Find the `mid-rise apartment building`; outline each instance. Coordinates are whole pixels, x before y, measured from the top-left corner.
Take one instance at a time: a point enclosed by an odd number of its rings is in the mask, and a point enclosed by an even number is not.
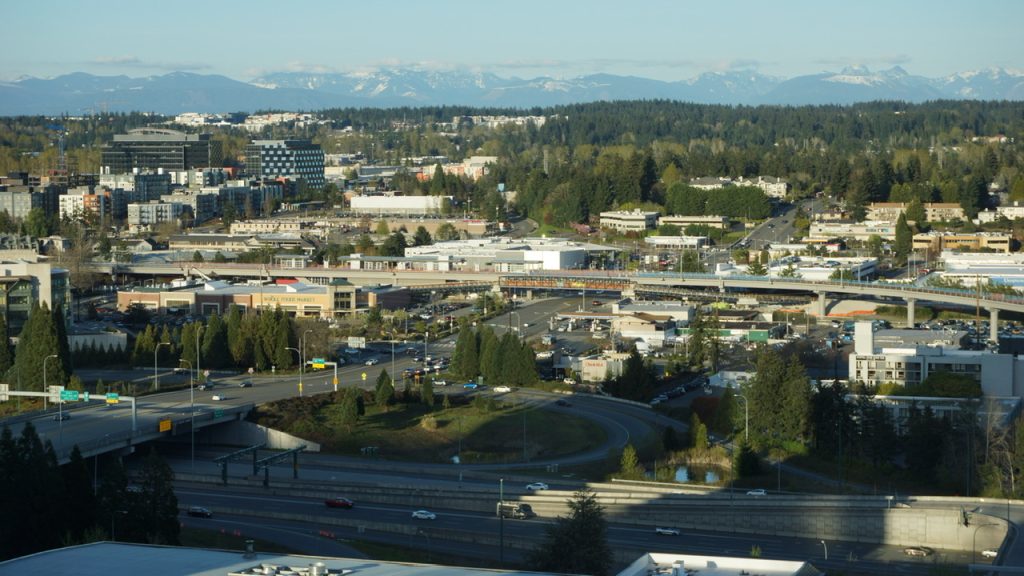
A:
[[[293,180],[301,180],[311,189],[321,189],[325,184],[325,167],[323,151],[320,146],[304,139],[291,139],[287,140],[254,140],[246,148],[246,170],[249,175],[258,178],[287,178]]]
[[[913,251],[927,251],[933,253],[949,250],[954,251],[986,251],[1006,253],[1011,252],[1011,242],[1012,238],[1009,234],[985,232],[973,233],[956,233],[932,231],[924,233],[918,233],[913,236]]]
[[[104,172],[111,174],[130,173],[137,170],[185,170],[208,167],[216,167],[222,164],[221,142],[212,139],[211,134],[188,134],[174,130],[147,127],[130,130],[127,134],[115,135],[112,142],[102,147],[101,154],[101,164]]]

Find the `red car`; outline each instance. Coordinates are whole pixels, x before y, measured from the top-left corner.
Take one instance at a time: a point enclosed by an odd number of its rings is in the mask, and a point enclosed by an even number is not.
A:
[[[354,502],[346,498],[340,497],[336,497],[325,500],[325,505],[330,508],[340,508],[349,509],[353,508]]]

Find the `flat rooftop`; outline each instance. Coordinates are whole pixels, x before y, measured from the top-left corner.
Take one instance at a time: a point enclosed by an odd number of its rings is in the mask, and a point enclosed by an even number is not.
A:
[[[101,542],[46,551],[0,563],[0,574],[73,574],[77,576],[109,576],[113,574],[132,574],[150,576],[231,576],[235,575],[292,576],[306,576],[312,564],[323,563],[320,574],[334,576],[349,574],[353,576],[404,576],[408,575],[467,576],[506,574],[546,574],[532,572],[493,570],[406,563],[387,562],[355,558],[336,558],[260,553],[248,558],[242,552],[179,547]]]

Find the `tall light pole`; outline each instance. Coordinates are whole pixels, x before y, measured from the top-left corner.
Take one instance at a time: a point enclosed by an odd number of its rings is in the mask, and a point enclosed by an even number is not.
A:
[[[179,366],[181,363],[188,364],[189,368],[190,390],[190,415],[191,421],[190,425],[191,445],[191,470],[194,474],[194,449],[195,445],[194,436],[194,387],[193,368],[192,363],[185,359],[179,359]]]
[[[820,540],[820,543],[823,545],[824,549],[824,559],[828,561],[828,553],[827,544],[824,540]]]
[[[196,332],[196,339],[195,354],[196,352],[195,364],[196,380],[199,380],[200,376],[200,358],[201,354],[200,343],[200,334],[203,328],[203,325],[197,323]]]
[[[504,549],[504,530],[503,526],[504,514],[498,514],[499,518],[499,539],[500,543],[499,552],[499,562],[503,563]],[[503,500],[503,478],[499,478],[499,507]]]
[[[51,358],[59,358],[58,354],[52,354],[45,357],[43,363],[43,387],[44,391],[48,391],[47,380],[47,373],[46,369],[47,365],[47,361]],[[58,412],[59,434],[61,443],[62,445],[62,422],[63,424],[62,410],[63,400],[58,397]]]
[[[301,363],[301,353],[298,348],[292,347],[286,347],[286,350],[294,351],[299,358]],[[302,388],[301,379],[302,367],[300,363],[300,372],[299,391],[301,397]]]
[[[992,527],[999,526],[999,524],[993,523],[987,523],[985,524],[981,524],[976,526],[974,532],[972,542],[972,563],[976,561],[976,539],[977,533],[980,528],[988,527]]]
[[[301,351],[300,356],[300,375],[298,387],[300,398],[303,394],[303,377],[305,361],[305,351],[306,334],[312,332],[312,329],[306,329],[303,333],[300,339],[300,347]]]
[[[749,402],[747,398],[742,394],[736,394],[737,398],[741,398],[744,400],[745,412],[745,441],[749,441]]]
[[[161,346],[170,346],[170,342],[160,342],[155,345],[154,352],[154,390],[159,391],[158,368],[158,352]]]

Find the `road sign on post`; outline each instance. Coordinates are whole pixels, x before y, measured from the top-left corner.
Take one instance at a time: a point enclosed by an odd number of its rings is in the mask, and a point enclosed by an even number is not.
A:
[[[115,404],[119,403],[119,394],[115,393],[106,393],[106,404]]]
[[[361,378],[364,383],[367,379],[367,374],[364,372],[362,372],[361,374]]]
[[[0,383],[0,402],[8,401],[9,398],[7,394],[9,390],[9,384],[4,384]]]
[[[79,392],[75,390],[62,390],[60,393],[60,401],[79,401]]]

